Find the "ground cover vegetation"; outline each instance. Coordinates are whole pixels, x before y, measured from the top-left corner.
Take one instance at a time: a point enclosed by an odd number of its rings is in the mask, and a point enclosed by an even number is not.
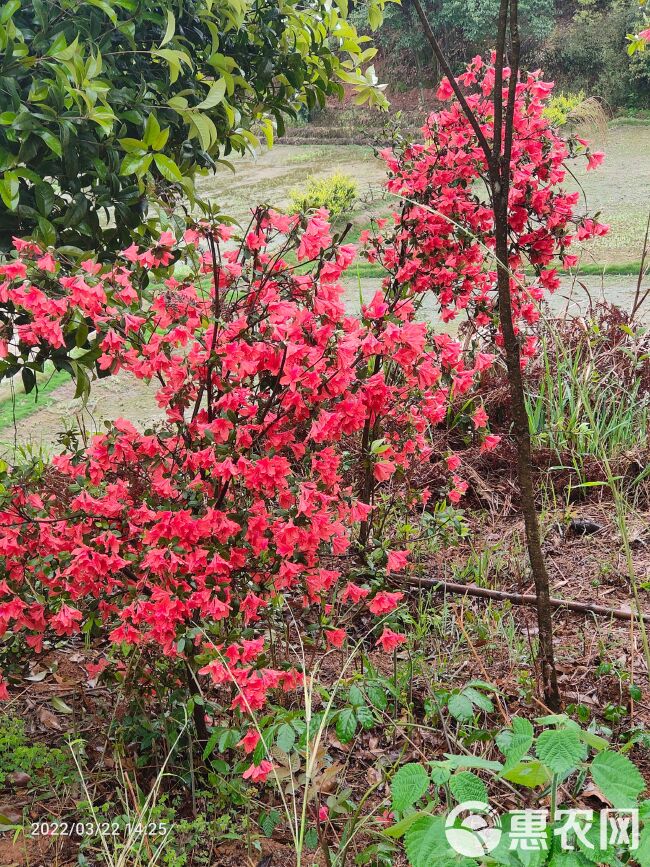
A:
[[[160,418],[147,426],[116,417],[101,432],[65,431],[57,454],[17,448],[0,469],[0,863],[103,865],[283,865],[540,866],[650,865],[650,802],[644,799],[648,777],[650,648],[646,633],[649,386],[647,334],[639,318],[645,302],[645,249],[631,311],[595,305],[578,318],[550,319],[544,302],[561,288],[558,269],[576,266],[576,247],[607,235],[606,215],[590,214],[564,180],[578,160],[597,171],[605,156],[558,116],[551,83],[521,63],[528,8],[502,0],[492,16],[494,50],[473,56],[456,75],[426,7],[415,0],[416,18],[444,76],[420,139],[398,137],[383,149],[387,208],[354,234],[346,218],[356,191],[346,176],[310,189],[286,211],[260,203],[241,226],[213,207],[187,214],[172,197],[142,231],[143,217],[123,237],[106,223],[90,252],[45,236],[37,221],[14,237],[0,267],[2,375],[34,386],[38,371],[66,370],[87,396],[100,376],[126,376],[153,389]],[[171,137],[125,153],[144,159],[139,194],[154,197],[145,175],[170,159],[183,178],[196,168],[177,160]],[[499,808],[501,837],[482,836],[449,816],[464,802]],[[143,52],[179,51],[181,11],[147,8],[159,33]],[[345,281],[359,259],[382,276],[355,314],[344,305]],[[601,807],[638,810],[638,839],[612,834]],[[126,4],[85,3],[78,10],[109,18],[119,33]],[[519,846],[523,808],[545,815],[530,848]],[[161,57],[171,86],[190,64],[170,53]],[[312,86],[301,81],[286,99],[296,109]],[[18,2],[4,6],[4,25],[21,22]],[[319,44],[314,64],[328,63],[332,44]],[[421,316],[426,303],[436,304],[438,325]],[[22,173],[21,196],[42,182]],[[565,810],[581,810],[581,822],[566,827]],[[308,11],[289,6],[286,20],[303,19]],[[205,3],[206,21],[227,7]],[[250,39],[237,18],[231,38]],[[271,94],[284,73],[268,70]],[[197,146],[191,124],[177,135]],[[56,13],[69,26],[73,3]],[[165,132],[158,118],[144,129]],[[52,12],[34,2],[37,17]]]

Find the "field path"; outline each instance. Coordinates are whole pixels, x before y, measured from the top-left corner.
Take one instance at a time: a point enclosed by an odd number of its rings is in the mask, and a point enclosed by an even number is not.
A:
[[[14,425],[0,430],[0,454],[12,454],[16,444],[30,446],[34,449],[44,448],[50,454],[57,452],[57,438],[63,430],[74,428],[86,431],[91,434],[103,428],[103,422],[120,417],[127,419],[143,430],[152,423],[163,418],[164,414],[155,401],[156,384],[147,385],[124,372],[114,376],[92,382],[90,396],[85,406],[81,399],[74,399],[75,387],[73,382],[66,383],[50,393],[46,404],[28,417],[20,420]]]

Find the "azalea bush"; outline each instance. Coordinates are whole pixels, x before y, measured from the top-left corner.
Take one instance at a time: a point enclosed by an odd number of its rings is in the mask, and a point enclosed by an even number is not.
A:
[[[3,470],[0,506],[0,629],[5,671],[0,693],[6,699],[12,673],[27,652],[39,654],[47,642],[81,633],[102,638],[113,646],[113,657],[136,647],[141,659],[163,658],[170,664],[169,689],[186,689],[199,739],[207,748],[210,729],[226,727],[225,749],[238,749],[238,772],[260,784],[275,770],[257,717],[268,708],[292,701],[315,654],[364,643],[393,654],[405,640],[394,617],[404,593],[386,585],[386,575],[409,569],[412,551],[395,529],[395,514],[415,516],[461,498],[467,488],[442,426],[460,401],[467,440],[487,450],[499,444],[473,386],[494,363],[501,338],[495,301],[494,218],[480,191],[486,168],[473,130],[454,101],[427,121],[425,142],[384,152],[389,171],[388,189],[404,202],[389,226],[385,220],[361,238],[366,258],[383,263],[387,278],[358,316],[346,315],[340,282],[357,251],[334,232],[323,208],[303,218],[260,208],[240,236],[224,223],[192,223],[180,238],[164,232],[154,247],[130,246],[109,266],[88,258],[76,266],[31,241],[15,241],[15,257],[0,267],[0,297],[6,306],[0,348],[7,371],[34,371],[48,352],[60,352],[82,383],[87,352],[101,374],[123,370],[153,386],[165,420],[144,432],[120,418],[90,442],[53,458]],[[525,357],[534,353],[538,302],[559,284],[552,260],[574,263],[571,242],[605,232],[607,227],[575,214],[577,197],[560,189],[566,157],[584,151],[593,167],[603,158],[578,141],[562,142],[542,114],[551,87],[530,74],[517,85],[510,212],[513,307]],[[493,137],[490,103],[495,69],[477,57],[461,77],[484,136]],[[473,331],[464,344],[416,319],[425,292],[435,292],[444,322],[465,313]],[[354,703],[335,718],[343,733],[374,719]],[[450,98],[449,83],[442,82],[440,98]],[[92,673],[96,675],[109,664],[101,658]],[[436,469],[429,485],[421,470]]]
[[[122,419],[84,448],[54,457],[49,465],[19,468],[5,477],[0,545],[3,561],[1,630],[39,652],[45,638],[99,629],[115,644],[154,646],[209,678],[220,702],[247,713],[261,710],[271,690],[295,690],[303,674],[290,666],[268,666],[266,632],[289,617],[319,621],[324,642],[338,647],[346,640],[340,613],[362,605],[379,618],[393,611],[403,594],[346,581],[345,565],[363,527],[368,528],[372,504],[365,471],[380,486],[399,476],[406,504],[424,503],[432,492],[410,491],[405,483],[414,466],[432,452],[426,433],[444,419],[451,388],[463,389],[492,359],[484,354],[470,365],[458,344],[442,353],[426,324],[414,321],[414,308],[378,294],[361,319],[345,315],[339,278],[354,256],[354,247],[334,241],[325,212],[318,212],[300,229],[297,219],[261,209],[236,247],[226,227],[199,225],[187,231],[181,243],[164,235],[154,250],[127,249],[121,262],[108,270],[88,260],[74,276],[64,275],[53,256],[46,259],[33,244],[20,244],[20,260],[3,267],[6,298],[30,312],[29,323],[15,325],[19,341],[36,348],[45,337],[54,346],[62,344],[64,323],[80,315],[98,335],[99,367],[156,382],[166,422],[142,433]],[[188,272],[182,281],[170,275],[143,300],[134,287],[140,272],[181,262]],[[36,286],[44,269],[59,283],[54,298]],[[407,566],[407,551],[390,552],[384,565],[393,570]],[[301,274],[283,258],[291,248],[309,271]],[[449,491],[459,496],[462,482],[452,475]],[[379,640],[390,648],[390,632]],[[363,443],[369,426],[374,440]]]
[[[446,107],[431,114],[423,128],[424,142],[408,142],[381,152],[388,169],[387,189],[404,202],[390,229],[383,221],[362,236],[366,258],[383,266],[387,273],[386,284],[415,300],[432,291],[439,301],[443,323],[464,316],[473,328],[488,330],[500,346],[495,247],[495,215],[487,200],[488,167],[475,131],[445,78],[436,94]],[[564,141],[553,128],[545,112],[554,87],[537,72],[523,75],[518,83],[514,114],[514,138],[510,164],[509,231],[509,261],[513,319],[521,341],[522,356],[529,357],[536,352],[537,340],[531,328],[538,321],[541,301],[560,286],[556,263],[569,268],[578,264],[574,244],[606,233],[609,227],[577,212],[579,193],[568,193],[562,188],[568,159],[585,157],[589,171],[601,164],[605,154],[590,149],[586,140],[573,136]],[[480,57],[475,57],[458,79],[483,137],[492,146],[495,140],[493,110],[495,67]],[[508,89],[509,69],[504,70],[504,95]],[[438,341],[450,340],[442,334]]]

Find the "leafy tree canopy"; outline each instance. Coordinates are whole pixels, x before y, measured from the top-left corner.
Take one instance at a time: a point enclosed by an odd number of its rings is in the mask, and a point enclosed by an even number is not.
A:
[[[198,170],[213,170],[230,154],[257,145],[260,134],[271,144],[275,130],[282,132],[286,115],[295,116],[302,106],[322,105],[328,95],[340,93],[344,82],[358,87],[358,100],[384,107],[385,99],[372,69],[362,70],[375,53],[347,20],[347,5],[323,0],[279,0],[271,3],[247,0],[8,0],[0,9],[0,248],[8,249],[12,235],[32,236],[41,244],[109,251],[150,233],[157,221],[145,218],[149,200],[169,205],[181,197],[194,198],[194,178]],[[374,28],[380,23],[385,0],[373,0],[368,14]]]

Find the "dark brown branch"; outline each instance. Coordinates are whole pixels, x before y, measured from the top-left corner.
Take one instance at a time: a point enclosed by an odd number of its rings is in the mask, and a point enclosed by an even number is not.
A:
[[[501,154],[501,148],[503,121],[503,71],[505,58],[506,34],[507,33],[509,0],[501,0],[500,4],[495,62],[494,109],[493,162],[498,165]]]
[[[485,588],[437,579],[408,577],[400,576],[400,584],[416,587],[426,587],[431,589],[435,592],[443,592],[477,597],[502,601],[510,601],[514,604],[535,607],[537,603],[536,595],[530,594],[519,594],[512,592],[493,590]],[[625,609],[616,609],[593,603],[583,603],[571,600],[565,600],[549,596],[549,605],[554,608],[562,608],[581,613],[590,614],[627,621],[638,618],[638,613]],[[644,622],[650,622],[650,614],[642,614]]]
[[[502,172],[509,184],[510,168],[514,130],[514,116],[517,86],[519,78],[520,59],[521,49],[518,22],[518,0],[511,0],[510,7],[511,65],[508,91],[502,165]]]
[[[539,657],[545,701],[552,710],[559,711],[561,703],[554,660],[553,635],[550,600],[549,579],[542,550],[535,501],[535,487],[532,470],[532,455],[528,415],[526,409],[519,341],[513,324],[509,263],[509,213],[510,165],[514,127],[514,115],[519,68],[520,50],[517,0],[510,0],[510,33],[512,53],[504,134],[503,153],[499,158],[499,170],[491,174],[491,201],[494,214],[495,248],[497,263],[497,279],[498,305],[509,385],[512,416],[512,430],[517,449],[518,482],[521,494],[521,509],[524,519],[528,554],[535,586],[539,636]]]
[[[468,104],[464,94],[458,83],[430,25],[419,0],[412,0],[421,23],[426,37],[441,68],[448,80],[461,106],[477,137],[479,143],[485,155],[488,167],[493,164],[491,148],[483,132],[476,116]]]

